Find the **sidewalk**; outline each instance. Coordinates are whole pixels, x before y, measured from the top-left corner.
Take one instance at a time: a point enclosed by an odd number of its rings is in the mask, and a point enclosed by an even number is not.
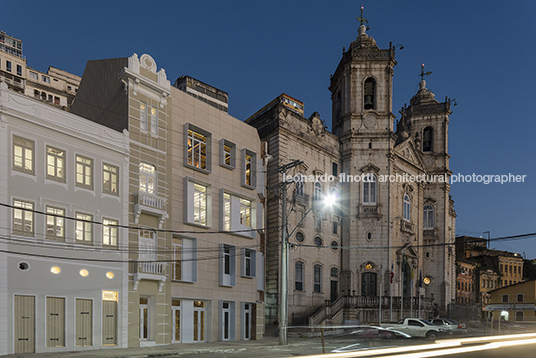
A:
[[[63,358],[67,357],[80,358],[136,358],[169,357],[179,356],[188,357],[199,354],[216,353],[229,354],[248,351],[282,349],[279,345],[279,341],[277,337],[266,337],[261,340],[239,341],[219,341],[207,343],[187,343],[183,344],[179,343],[152,347],[118,348],[109,348],[68,352],[33,353],[29,354],[14,354],[3,356],[7,358],[27,358],[31,357],[48,358]],[[289,347],[295,348],[301,345],[307,345],[307,342],[294,341],[296,342],[289,342]]]

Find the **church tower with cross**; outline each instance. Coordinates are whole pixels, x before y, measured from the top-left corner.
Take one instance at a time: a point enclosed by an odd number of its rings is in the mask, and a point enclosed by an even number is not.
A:
[[[434,99],[434,94],[426,88],[424,78],[429,72],[421,71],[420,89],[407,106],[401,110],[401,118],[394,129],[395,116],[392,111],[394,67],[396,63],[394,46],[382,50],[368,33],[362,7],[357,37],[344,52],[331,80],[329,88],[332,94],[332,131],[340,138],[341,172],[354,180],[341,180],[341,195],[344,214],[342,221],[342,246],[350,248],[342,252],[341,289],[358,296],[403,296],[406,307],[400,308],[410,314],[412,297],[424,296],[435,301],[444,313],[454,297],[455,288],[454,255],[449,243],[454,242],[455,215],[448,182],[428,182],[425,178],[433,176],[448,178],[451,173],[448,166],[448,117],[450,113],[450,100],[441,103]],[[423,180],[410,180],[412,176]],[[419,276],[424,277],[424,283],[419,280]],[[394,273],[391,283],[390,270]]]

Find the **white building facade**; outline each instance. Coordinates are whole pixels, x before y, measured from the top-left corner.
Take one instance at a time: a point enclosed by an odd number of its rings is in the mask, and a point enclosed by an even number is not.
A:
[[[128,132],[117,132],[11,90],[3,81],[0,85],[0,210],[0,354],[43,352],[60,352],[108,347],[127,347],[127,230],[120,225],[128,225],[128,176],[124,174],[128,167]]]

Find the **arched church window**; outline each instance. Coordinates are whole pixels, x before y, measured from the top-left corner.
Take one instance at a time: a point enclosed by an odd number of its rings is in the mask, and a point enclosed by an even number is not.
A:
[[[428,204],[424,206],[423,211],[423,229],[426,230],[430,230],[434,229],[434,209],[433,205],[429,204]]]
[[[410,221],[410,199],[408,194],[406,194],[404,195],[403,204],[403,216],[404,220],[409,221]]]
[[[321,200],[322,192],[322,188],[321,183],[317,182],[316,182],[314,186],[314,199],[317,200]]]
[[[364,176],[363,185],[363,204],[366,205],[376,205],[376,191],[377,193],[376,187],[377,183],[375,174],[367,174]]]
[[[423,152],[432,152],[433,150],[433,128],[431,127],[426,127],[423,132]]]
[[[364,109],[375,109],[375,98],[376,86],[376,82],[373,78],[369,78],[365,81],[364,86]]]

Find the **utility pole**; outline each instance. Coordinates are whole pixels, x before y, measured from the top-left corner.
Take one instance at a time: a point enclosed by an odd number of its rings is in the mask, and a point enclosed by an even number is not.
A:
[[[294,183],[291,181],[289,182],[285,180],[284,181],[268,188],[269,189],[281,188],[282,192],[282,222],[281,249],[280,280],[281,278],[280,293],[279,318],[279,345],[288,345],[287,333],[288,323],[288,254],[289,244],[287,234],[287,191],[288,185]],[[283,165],[278,168],[279,173],[286,175],[288,170],[303,163],[301,160],[295,160],[290,163]]]

